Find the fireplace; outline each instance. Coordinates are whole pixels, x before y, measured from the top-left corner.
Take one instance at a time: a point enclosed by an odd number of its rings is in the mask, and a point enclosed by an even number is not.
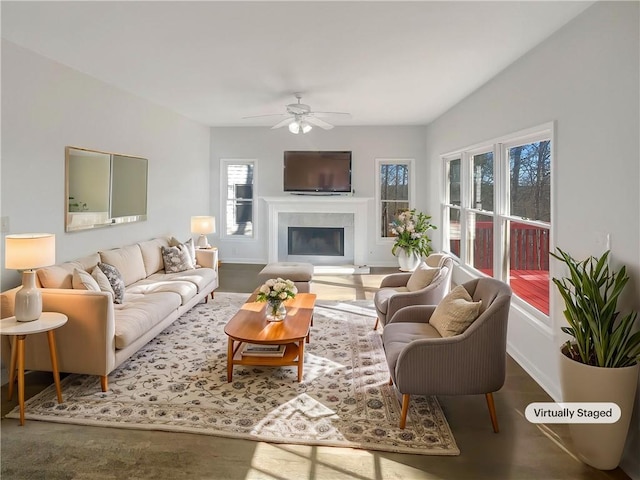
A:
[[[268,208],[268,262],[308,262],[317,266],[326,265],[366,265],[368,202],[373,200],[365,197],[335,196],[290,196],[286,197],[262,197]],[[289,227],[299,227],[340,228],[344,230],[343,235],[344,250],[343,255],[290,255],[288,243],[289,239],[288,231]]]
[[[344,228],[335,227],[312,227],[288,226],[288,255],[334,256],[344,256],[345,252],[344,232]]]

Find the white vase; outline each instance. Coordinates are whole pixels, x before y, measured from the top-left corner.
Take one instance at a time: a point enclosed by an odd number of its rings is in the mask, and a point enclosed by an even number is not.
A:
[[[420,262],[420,256],[416,252],[412,252],[408,253],[403,249],[398,249],[398,259],[400,270],[406,272],[411,272],[416,269]]]
[[[621,408],[621,417],[617,422],[610,424],[568,424],[572,440],[577,455],[584,463],[601,470],[610,470],[617,467],[623,454],[635,398],[635,393],[638,381],[638,364],[629,367],[615,368],[605,368],[588,365],[575,361],[560,352],[560,372],[563,402],[613,402]]]

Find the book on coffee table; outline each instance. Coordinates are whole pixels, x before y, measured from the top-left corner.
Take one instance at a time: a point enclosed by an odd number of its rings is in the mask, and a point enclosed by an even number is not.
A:
[[[246,343],[243,348],[242,353],[243,356],[264,356],[283,357],[285,352],[285,345],[274,345],[256,344]]]

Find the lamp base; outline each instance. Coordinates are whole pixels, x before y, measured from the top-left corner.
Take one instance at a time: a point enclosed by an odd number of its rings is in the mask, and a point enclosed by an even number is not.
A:
[[[211,246],[208,242],[206,235],[202,234],[201,233],[196,243],[196,247],[202,249],[207,249],[211,248]]]
[[[42,310],[42,296],[40,290],[36,286],[35,280],[36,272],[33,270],[25,270],[23,273],[23,279],[22,288],[16,293],[14,314],[17,321],[24,322],[35,321],[41,316]]]

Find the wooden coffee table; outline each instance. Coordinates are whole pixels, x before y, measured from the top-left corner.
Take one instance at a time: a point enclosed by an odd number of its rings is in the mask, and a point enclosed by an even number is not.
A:
[[[229,321],[224,329],[229,338],[228,345],[227,374],[228,383],[232,381],[234,365],[271,366],[298,366],[298,382],[302,382],[304,357],[304,344],[309,341],[309,333],[313,318],[313,309],[315,304],[316,294],[298,293],[295,298],[285,302],[287,316],[282,322],[269,322],[265,316],[266,302],[256,302],[255,292],[234,316]],[[263,356],[242,356],[242,347],[244,343],[271,345],[285,345],[285,351],[283,357]]]

